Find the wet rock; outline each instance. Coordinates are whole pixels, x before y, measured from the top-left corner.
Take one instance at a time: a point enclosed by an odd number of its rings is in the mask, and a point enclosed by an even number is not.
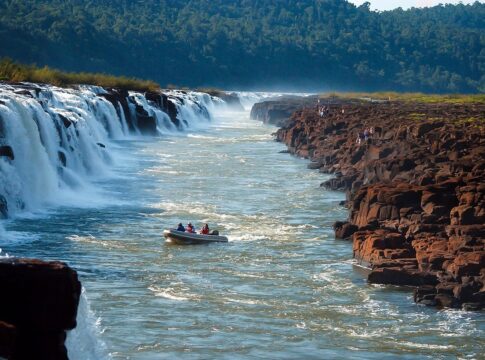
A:
[[[0,218],[7,218],[8,216],[8,206],[6,198],[2,195],[0,193]]]
[[[180,125],[180,121],[177,116],[178,115],[178,111],[176,105],[171,101],[169,99],[167,95],[163,94],[162,97],[163,100],[162,105],[162,110],[168,114],[173,124],[174,123],[178,128]]]
[[[482,303],[463,303],[462,305],[462,309],[466,311],[479,311],[484,309],[484,307]]]
[[[77,274],[65,264],[60,262],[46,262],[30,259],[8,259],[0,259],[0,287],[2,291],[0,298],[0,321],[10,325],[3,327],[3,332],[7,332],[8,340],[2,339],[0,356],[10,356],[14,359],[67,359],[67,351],[64,344],[67,330],[73,329],[76,325],[76,316],[81,290],[81,285],[77,278]]]
[[[135,126],[133,122],[134,120],[131,115],[130,106],[129,94],[127,90],[123,89],[106,89],[108,92],[97,95],[104,98],[113,104],[118,113],[122,111],[124,116],[131,131],[135,131]]]
[[[383,267],[381,268],[377,268],[372,270],[368,277],[368,281],[371,283],[382,284],[417,286],[428,285],[436,285],[438,282],[437,278],[434,274],[416,271],[399,267]]]
[[[143,134],[148,135],[156,135],[157,131],[156,126],[157,128],[156,118],[148,113],[142,106],[137,104],[135,110],[136,108],[136,121],[138,130]]]
[[[336,238],[341,239],[349,239],[358,229],[358,227],[348,222],[344,222],[336,221],[333,226],[335,233]]]
[[[57,114],[63,123],[64,127],[67,128],[68,128],[73,124],[72,121],[65,116],[61,114]]]
[[[334,227],[337,238],[352,234],[354,258],[373,267],[369,280],[384,283],[414,285],[428,283],[440,286],[421,300],[430,305],[456,307],[466,304],[483,304],[479,306],[471,305],[466,308],[478,308],[485,304],[483,292],[476,289],[485,289],[485,267],[482,254],[485,249],[485,130],[466,120],[472,117],[481,117],[485,110],[485,104],[464,105],[460,110],[452,104],[390,103],[376,104],[340,101],[330,104],[328,115],[320,117],[315,108],[298,109],[276,134],[277,140],[285,143],[292,154],[310,158],[313,167],[336,176],[321,185],[327,188],[347,191],[347,204],[350,211],[349,222],[337,222]],[[370,141],[356,142],[357,135],[365,126],[375,128]],[[412,117],[417,113],[426,113],[428,120],[417,123]]]
[[[10,160],[14,160],[15,158],[13,150],[10,146],[0,146],[0,156],[4,156],[9,158]]]
[[[434,299],[436,303],[436,306],[440,307],[449,308],[453,308],[458,307],[459,304],[457,300],[452,295],[444,293],[440,293],[436,295]]]
[[[62,151],[58,151],[58,158],[62,165],[65,167],[67,166],[67,161],[66,154]]]

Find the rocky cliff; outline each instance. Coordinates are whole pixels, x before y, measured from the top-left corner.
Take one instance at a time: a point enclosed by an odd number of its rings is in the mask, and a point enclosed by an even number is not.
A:
[[[357,100],[338,104],[330,104],[328,113],[321,117],[313,108],[296,111],[288,124],[277,132],[277,139],[287,144],[290,152],[312,160],[311,167],[336,176],[322,185],[329,188],[347,191],[347,204],[350,213],[348,221],[335,223],[336,237],[352,239],[354,258],[371,269],[368,280],[374,283],[416,286],[415,300],[420,303],[445,307],[461,307],[467,309],[481,309],[485,307],[485,120],[485,103],[463,103],[373,102]]]
[[[301,108],[310,107],[315,107],[317,99],[313,96],[309,97],[293,96],[289,96],[287,95],[268,99],[264,101],[256,103],[252,108],[250,114],[250,118],[254,120],[258,120],[268,124],[279,126],[285,126],[288,120],[295,111]]]
[[[76,315],[81,292],[81,285],[77,277],[77,273],[62,262],[44,262],[39,260],[25,259],[1,259],[0,264],[0,288],[2,292],[0,298],[0,356],[9,359],[21,359],[60,360],[67,359],[67,351],[64,343],[66,336],[66,330],[73,329],[76,325]]]

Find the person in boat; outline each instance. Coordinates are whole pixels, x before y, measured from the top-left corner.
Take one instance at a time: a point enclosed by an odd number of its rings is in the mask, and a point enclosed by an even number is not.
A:
[[[190,223],[189,222],[186,228],[186,232],[191,233],[195,233],[195,231],[193,225]]]
[[[207,223],[202,227],[201,231],[200,229],[200,234],[207,235],[211,234],[210,233],[209,227]]]
[[[185,227],[181,224],[183,223],[179,223],[177,229],[177,231],[185,232]]]

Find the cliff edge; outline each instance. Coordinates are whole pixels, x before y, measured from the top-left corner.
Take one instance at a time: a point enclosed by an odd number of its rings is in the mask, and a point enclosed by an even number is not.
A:
[[[68,358],[67,351],[64,343],[66,338],[66,330],[70,330],[76,327],[76,317],[81,291],[81,285],[77,277],[77,273],[62,262],[45,262],[40,260],[8,258],[0,260],[0,288],[2,292],[0,298],[0,357],[11,359],[17,359],[64,360]]]
[[[354,257],[362,264],[371,268],[368,280],[373,283],[416,286],[415,300],[420,303],[443,307],[459,307],[472,310],[484,309],[485,303],[485,104],[455,101],[433,102],[386,101],[382,102],[357,101],[328,105],[325,114],[309,108],[296,111],[287,124],[277,132],[277,139],[287,144],[290,152],[312,160],[310,167],[336,176],[322,185],[331,189],[347,191],[347,204],[350,213],[348,221],[334,224],[337,238],[352,238]]]

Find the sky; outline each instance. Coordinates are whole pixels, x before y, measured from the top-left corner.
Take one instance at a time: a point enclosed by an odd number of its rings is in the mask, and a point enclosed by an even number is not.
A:
[[[456,4],[461,2],[464,4],[471,4],[475,2],[475,0],[463,0],[461,1],[443,0],[383,0],[368,0],[367,1],[371,3],[371,10],[391,10],[396,8],[401,7],[405,9],[413,7],[426,7],[433,6],[437,5],[441,3],[447,3]],[[367,0],[350,0],[349,1],[357,5],[361,5],[363,3]],[[478,2],[484,3],[485,1],[482,0]]]

